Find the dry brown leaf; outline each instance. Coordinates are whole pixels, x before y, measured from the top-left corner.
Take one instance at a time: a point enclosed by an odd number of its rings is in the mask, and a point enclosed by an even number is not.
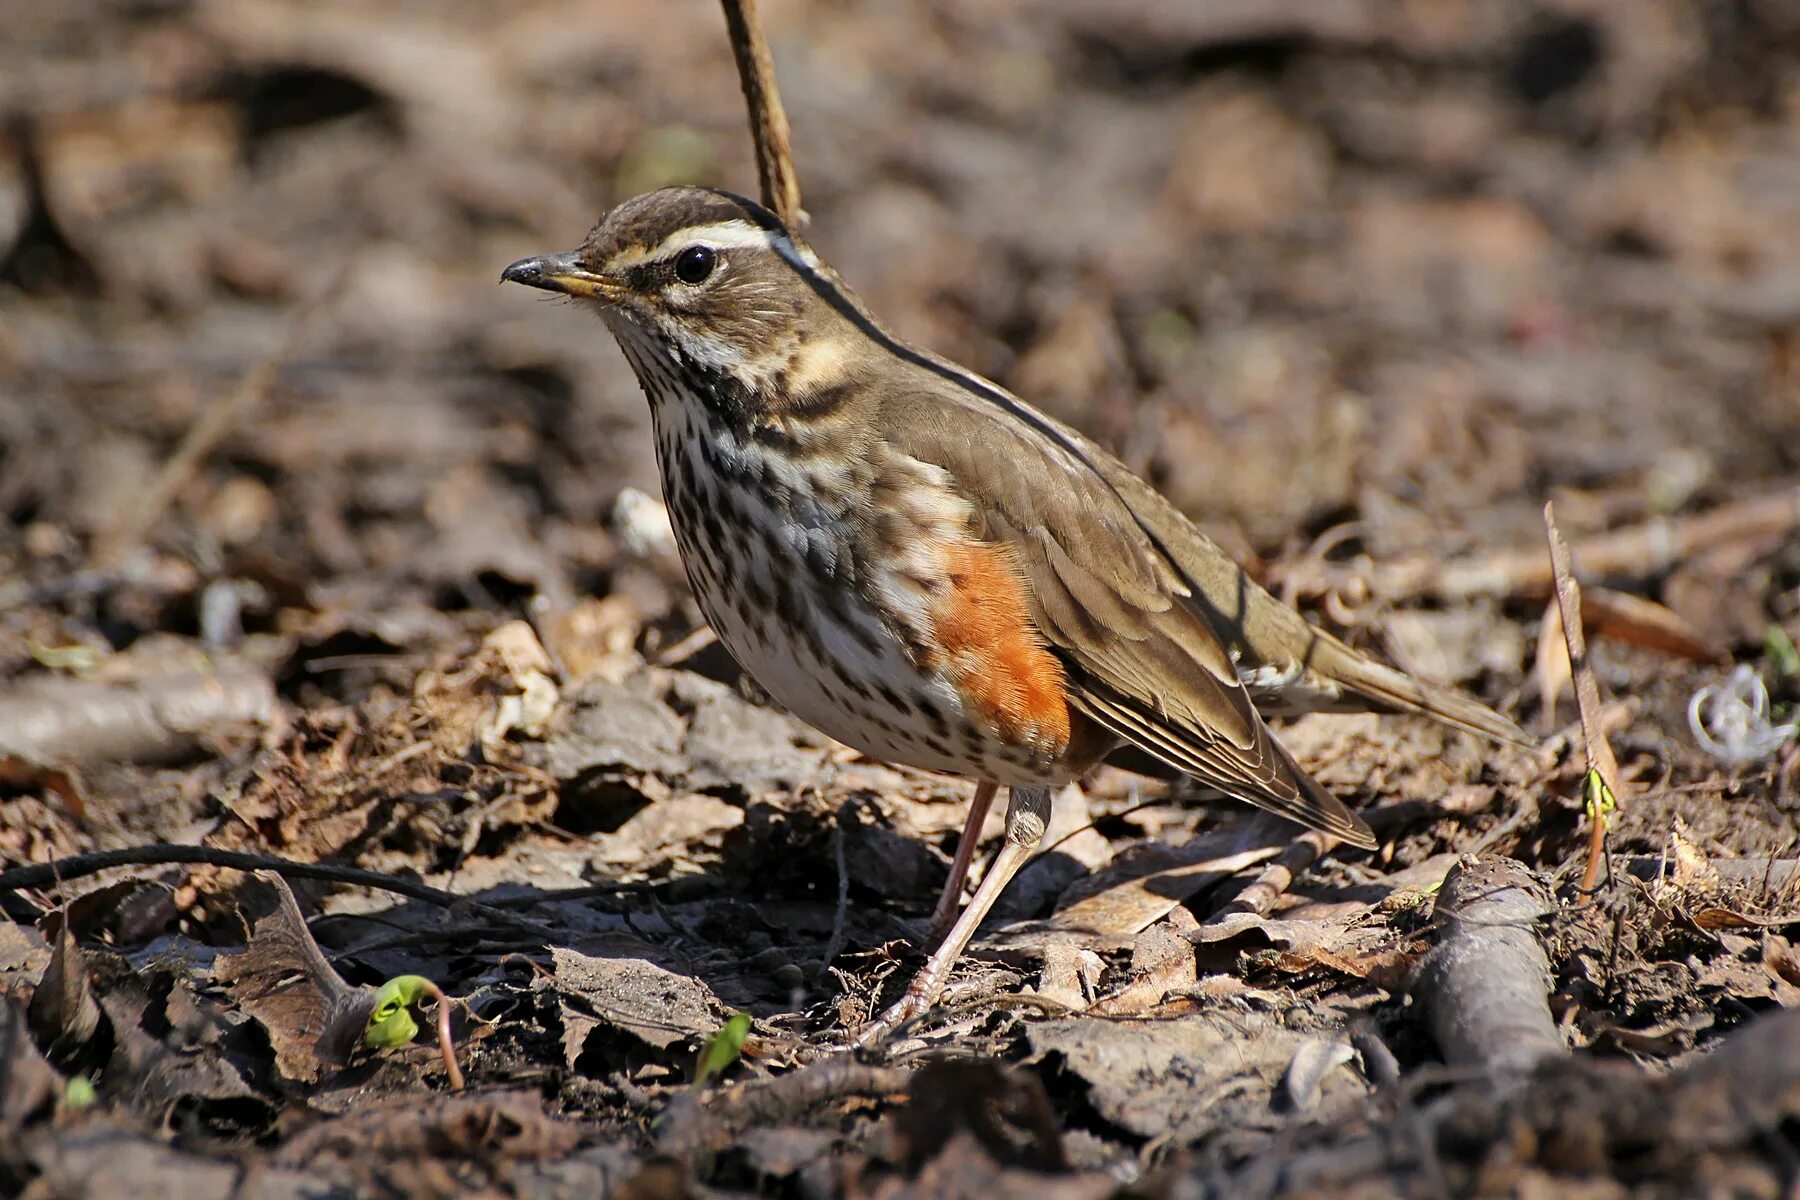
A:
[[[1674,886],[1685,891],[1717,891],[1722,882],[1719,872],[1712,864],[1709,857],[1690,837],[1690,827],[1678,813],[1674,818],[1670,833],[1670,847],[1673,864],[1671,879]]]
[[[1800,923],[1800,914],[1789,914],[1766,917],[1757,917],[1726,906],[1708,906],[1692,912],[1691,918],[1696,925],[1704,929],[1714,930],[1738,928],[1776,928]]]
[[[1698,663],[1720,662],[1729,657],[1726,648],[1671,609],[1647,598],[1584,582],[1580,591],[1583,631],[1592,636],[1655,650]],[[1541,623],[1536,659],[1540,699],[1546,712],[1553,712],[1557,700],[1570,683],[1571,673],[1558,602],[1552,597]]]
[[[315,941],[285,881],[266,871],[257,876],[276,890],[276,910],[257,921],[244,953],[219,955],[213,967],[213,979],[264,1028],[275,1051],[276,1067],[285,1078],[304,1083],[319,1080],[322,1064],[340,1064],[347,1059],[375,1006],[375,989],[352,987],[335,971]]]

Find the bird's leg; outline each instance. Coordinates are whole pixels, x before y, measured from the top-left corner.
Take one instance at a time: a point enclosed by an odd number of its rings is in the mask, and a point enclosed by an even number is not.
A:
[[[950,971],[1009,881],[1034,853],[1047,827],[1051,812],[1052,792],[1048,787],[1010,787],[1004,843],[968,905],[897,1004],[890,1008],[862,1037],[865,1042],[925,1011],[941,992]]]
[[[955,920],[961,901],[963,888],[975,854],[983,825],[998,788],[998,784],[984,781],[978,784],[963,831],[959,840],[945,885],[932,916],[928,945],[935,947],[943,942]]]

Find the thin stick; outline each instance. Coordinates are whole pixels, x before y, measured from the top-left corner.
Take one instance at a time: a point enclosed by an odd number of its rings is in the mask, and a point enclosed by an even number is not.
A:
[[[1719,506],[1709,511],[1677,517],[1657,517],[1634,526],[1583,538],[1583,563],[1592,578],[1662,573],[1696,552],[1727,542],[1777,536],[1800,526],[1800,489],[1791,487]],[[1385,565],[1371,573],[1370,589],[1390,603],[1422,594],[1455,599],[1484,595],[1527,596],[1548,595],[1554,576],[1545,570],[1541,552],[1521,547],[1485,556],[1442,562],[1426,556]]]
[[[1229,916],[1248,913],[1266,917],[1278,899],[1292,886],[1294,879],[1327,854],[1339,840],[1319,831],[1307,830],[1298,834],[1274,860],[1266,865],[1254,880],[1229,902],[1208,918],[1206,924],[1217,925]]]
[[[434,983],[427,979],[424,990],[435,1000],[436,1031],[441,1058],[445,1065],[451,1089],[459,1092],[465,1089],[465,1081],[456,1058],[451,1026],[451,999]]]
[[[807,221],[793,164],[789,124],[779,96],[773,64],[757,11],[756,0],[722,0],[728,31],[745,98],[758,167],[762,201],[791,229],[799,229]]]
[[[27,888],[40,888],[91,875],[119,866],[181,864],[211,865],[244,871],[268,870],[286,877],[309,878],[382,890],[439,907],[467,906],[511,927],[542,931],[538,924],[440,889],[367,869],[316,863],[304,863],[273,856],[195,845],[153,844],[88,853],[0,871],[0,893]]]
[[[1588,770],[1596,773],[1615,804],[1624,798],[1616,759],[1601,725],[1598,688],[1588,659],[1581,618],[1580,588],[1573,575],[1570,552],[1555,523],[1553,502],[1546,502],[1544,516],[1556,596],[1572,672],[1582,729]],[[1605,805],[1597,800],[1591,806],[1591,834],[1588,860],[1579,887],[1584,896],[1594,892],[1604,857],[1607,823]]]
[[[842,950],[847,932],[848,874],[844,828],[844,821],[854,802],[847,799],[838,811],[834,825],[834,854],[837,877],[836,903],[832,929],[824,951],[820,972],[821,977],[829,970],[831,963]]]
[[[342,269],[320,293],[301,307],[278,346],[251,366],[232,388],[216,397],[199,415],[157,474],[146,492],[103,538],[94,558],[99,563],[115,562],[130,552],[163,514],[206,456],[261,400],[273,384],[280,368],[297,350],[312,319],[325,300],[337,292],[348,271]]]

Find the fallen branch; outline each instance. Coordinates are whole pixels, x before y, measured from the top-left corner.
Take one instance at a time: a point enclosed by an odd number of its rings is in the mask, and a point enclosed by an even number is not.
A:
[[[756,0],[722,0],[729,36],[746,102],[758,167],[762,202],[791,229],[800,229],[807,221],[792,160],[789,124],[778,92],[773,63],[757,12]]]
[[[1435,946],[1421,961],[1410,991],[1426,1009],[1433,1034],[1446,1061],[1454,1066],[1479,1066],[1492,1073],[1522,1073],[1544,1059],[1568,1052],[1549,1010],[1550,965],[1534,925],[1550,911],[1529,871],[1515,860],[1501,858],[1482,861],[1466,860],[1448,874],[1437,898],[1434,916],[1440,932]]]
[[[180,760],[196,752],[203,731],[232,725],[267,725],[278,707],[273,687],[266,673],[241,664],[224,664],[211,671],[184,671],[125,682],[56,676],[23,685],[0,696],[0,757],[12,756],[36,764],[81,765],[103,762],[167,763]]]
[[[907,1092],[914,1072],[904,1067],[866,1065],[846,1055],[828,1058],[775,1079],[698,1093],[686,1089],[673,1099],[657,1125],[657,1150],[682,1158],[697,1153],[718,1153],[732,1147],[743,1129],[787,1126],[831,1102],[853,1097],[893,1097]]]
[[[1759,1016],[1698,1060],[1665,1075],[1574,1055],[1548,1062],[1518,1089],[1495,1090],[1484,1077],[1453,1082],[1447,1093],[1417,1106],[1402,1099],[1395,1114],[1320,1145],[1288,1154],[1251,1156],[1240,1167],[1208,1177],[1215,1194],[1250,1200],[1299,1195],[1338,1196],[1370,1194],[1370,1180],[1381,1180],[1381,1194],[1488,1195],[1496,1181],[1545,1180],[1556,1194],[1703,1195],[1727,1178],[1741,1195],[1793,1195],[1794,1159],[1783,1133],[1800,1113],[1800,1012],[1791,1010]],[[1179,1179],[1194,1167],[1178,1160],[1166,1176]]]
[[[1708,864],[1725,884],[1762,887],[1776,893],[1800,878],[1800,859],[1717,858],[1709,860]],[[1654,882],[1673,875],[1677,865],[1673,860],[1659,856],[1642,855],[1625,858],[1621,865],[1622,870],[1633,878],[1648,882]]]
[[[1584,568],[1595,578],[1617,576],[1640,577],[1662,573],[1692,554],[1727,542],[1775,536],[1800,527],[1800,487],[1722,505],[1705,513],[1671,518],[1659,517],[1633,527],[1581,539]],[[1389,603],[1430,595],[1449,600],[1488,596],[1548,597],[1553,587],[1553,575],[1540,550],[1520,547],[1488,556],[1445,562],[1424,556],[1406,561],[1393,561],[1372,571],[1369,589]]]

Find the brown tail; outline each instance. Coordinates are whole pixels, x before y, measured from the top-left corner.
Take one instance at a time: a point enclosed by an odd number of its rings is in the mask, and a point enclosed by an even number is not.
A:
[[[1320,635],[1313,645],[1307,667],[1351,692],[1386,707],[1425,715],[1448,725],[1507,744],[1536,749],[1538,742],[1507,718],[1454,688],[1424,683],[1361,654],[1328,635]]]
[[[1420,713],[1457,728],[1512,745],[1535,749],[1537,742],[1508,719],[1454,689],[1423,683],[1366,657],[1310,623],[1249,578],[1235,562],[1168,501],[1111,455],[1084,442],[1091,463],[1127,503],[1140,525],[1166,553],[1193,588],[1193,601],[1205,610],[1216,631],[1245,663],[1281,666],[1296,660],[1333,690],[1342,689],[1383,708]]]

